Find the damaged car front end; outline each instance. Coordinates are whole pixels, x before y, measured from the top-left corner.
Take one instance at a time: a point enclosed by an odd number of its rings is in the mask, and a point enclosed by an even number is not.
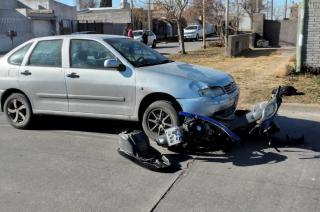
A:
[[[194,98],[177,99],[181,106],[184,112],[186,112],[199,114],[205,116],[212,117],[216,115],[227,116],[231,115],[236,109],[240,92],[234,80],[230,76],[231,80],[226,80],[223,82],[217,83],[213,85],[203,83],[195,82],[192,83],[192,89],[197,91],[200,97]]]

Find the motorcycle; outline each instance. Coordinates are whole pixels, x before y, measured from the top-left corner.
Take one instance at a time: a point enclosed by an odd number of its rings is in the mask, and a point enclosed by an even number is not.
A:
[[[156,141],[158,145],[168,148],[175,151],[177,149],[195,152],[203,152],[215,149],[221,149],[228,152],[234,143],[238,143],[242,140],[239,135],[250,135],[257,133],[262,136],[266,136],[268,139],[268,145],[272,146],[278,150],[273,144],[271,137],[271,135],[279,131],[280,129],[274,120],[281,105],[282,101],[281,87],[280,86],[270,100],[258,103],[254,107],[251,111],[237,111],[231,116],[226,118],[217,116],[213,118],[185,112],[178,113],[185,118],[185,120],[182,125],[170,128],[165,131],[164,135],[160,136]]]
[[[165,130],[165,133],[156,139],[158,145],[169,148],[170,150],[179,152],[183,151],[195,153],[198,152],[203,152],[220,149],[228,152],[234,143],[240,143],[242,139],[240,135],[245,135],[257,133],[263,136],[265,135],[269,140],[269,146],[273,146],[271,134],[279,131],[279,128],[274,120],[281,105],[282,99],[281,87],[280,86],[270,100],[256,104],[251,111],[237,111],[231,116],[226,118],[217,116],[213,118],[186,112],[179,112],[180,116],[184,117],[185,119],[181,126],[176,126]],[[119,154],[131,160],[139,165],[154,171],[166,172],[172,168],[173,166],[166,156],[163,155],[151,146],[148,138],[142,131],[136,132],[126,132],[119,134]],[[274,146],[277,151],[279,150]]]

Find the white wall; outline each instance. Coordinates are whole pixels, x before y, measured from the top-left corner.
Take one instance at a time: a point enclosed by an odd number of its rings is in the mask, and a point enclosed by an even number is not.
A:
[[[32,23],[32,33],[34,37],[39,37],[48,36],[52,35],[54,30],[51,23],[49,21],[43,20],[33,20]]]
[[[251,29],[251,21],[250,17],[246,14],[245,14],[241,16],[240,15],[239,26],[239,30],[242,31],[250,31]]]

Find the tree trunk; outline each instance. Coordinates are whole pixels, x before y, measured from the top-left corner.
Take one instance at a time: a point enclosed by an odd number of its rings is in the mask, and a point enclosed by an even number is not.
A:
[[[184,42],[183,33],[181,24],[181,20],[179,18],[177,21],[178,32],[178,36],[180,49],[180,53],[182,54],[186,54]]]

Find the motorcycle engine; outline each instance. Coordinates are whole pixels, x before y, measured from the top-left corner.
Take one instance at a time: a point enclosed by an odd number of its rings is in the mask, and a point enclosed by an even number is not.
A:
[[[186,122],[183,124],[183,128],[185,132],[185,138],[189,140],[187,141],[197,142],[195,143],[204,142],[210,142],[212,143],[213,136],[215,132],[215,130],[207,123],[201,120],[195,120],[190,120]]]

